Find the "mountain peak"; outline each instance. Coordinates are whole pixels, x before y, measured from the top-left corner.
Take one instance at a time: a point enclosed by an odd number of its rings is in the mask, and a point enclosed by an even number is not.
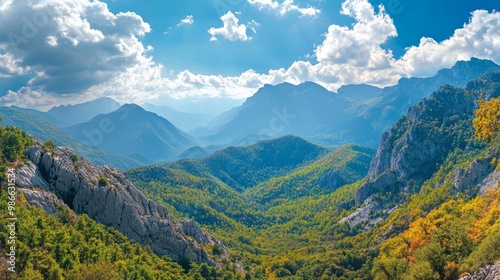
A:
[[[148,112],[140,106],[136,104],[132,103],[128,103],[123,105],[117,111],[126,109],[128,110],[132,110],[136,112]]]
[[[53,117],[59,120],[63,121],[69,125],[74,125],[80,123],[86,122],[96,116],[100,114],[105,114],[114,111],[120,107],[120,104],[111,98],[107,97],[102,97],[95,100],[79,104],[69,105],[62,105],[55,107],[51,108],[47,113]]]
[[[285,95],[288,96],[292,95],[295,96],[299,96],[307,95],[312,93],[317,94],[328,94],[332,93],[322,86],[318,84],[313,82],[308,81],[300,84],[296,85],[286,82],[275,85],[266,84],[261,88],[251,97],[248,99],[257,98],[261,96],[266,96],[270,95],[275,96],[281,96]]]
[[[472,58],[468,61],[464,60],[460,60],[456,62],[454,66],[452,68],[458,67],[456,68],[467,66],[483,66],[490,67],[499,66],[496,64],[491,60],[487,59],[482,59],[474,57],[470,57]]]
[[[466,75],[474,74],[479,73],[474,76],[478,76],[483,73],[489,72],[495,70],[499,70],[500,66],[496,64],[491,60],[483,59],[473,57],[468,61],[463,61],[465,60],[457,61],[451,68],[447,69],[443,69],[439,70],[436,76],[447,75],[459,76]]]

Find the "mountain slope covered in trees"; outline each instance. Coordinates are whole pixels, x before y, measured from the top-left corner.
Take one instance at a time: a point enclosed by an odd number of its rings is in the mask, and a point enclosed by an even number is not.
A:
[[[107,180],[97,180],[97,175],[112,172],[105,168],[85,171],[97,181],[91,193],[110,192],[105,197],[114,197],[112,186],[121,186],[111,180],[129,180],[151,200],[142,199],[145,211],[154,211],[155,200],[173,217],[194,219],[188,225],[198,224],[223,243],[200,243],[200,248],[220,263],[212,268],[206,264],[179,265],[166,258],[160,259],[152,253],[158,248],[141,247],[118,234],[111,226],[120,229],[122,225],[102,219],[98,211],[88,214],[109,227],[94,224],[86,215],[77,216],[66,208],[56,208],[56,216],[50,216],[27,204],[20,194],[19,203],[24,208],[19,213],[26,217],[25,233],[21,234],[23,244],[40,244],[36,250],[27,250],[24,271],[32,278],[51,274],[68,277],[93,273],[108,277],[137,278],[139,274],[154,278],[162,274],[171,278],[195,277],[210,279],[339,279],[454,279],[500,260],[499,239],[500,207],[498,159],[500,155],[497,99],[500,95],[500,72],[492,72],[469,82],[462,88],[444,86],[414,106],[382,136],[377,151],[350,144],[331,151],[294,136],[268,140],[249,146],[226,149],[204,158],[183,160],[174,163],[135,168],[125,172],[126,178],[105,176]],[[1,128],[2,171],[13,162],[26,167],[23,151],[35,142],[17,129]],[[56,183],[75,175],[71,172],[52,181],[56,190],[53,194],[65,203],[72,200],[71,189]],[[98,250],[104,246],[111,252],[91,262],[87,258],[90,249]],[[67,170],[78,170],[79,157],[68,157],[67,162],[75,165]],[[41,149],[62,153],[69,150],[45,145]],[[131,190],[115,187],[116,196],[123,196]],[[197,240],[201,237],[188,230],[179,230],[186,234]],[[0,226],[1,238],[7,238],[6,227]],[[52,232],[39,223],[54,225]],[[139,258],[135,264],[122,260]],[[82,203],[78,209],[92,209]],[[79,241],[71,250],[67,244]],[[34,259],[42,253],[42,263]],[[47,242],[42,236],[55,237]],[[102,270],[104,265],[108,266],[107,274]],[[26,201],[31,201],[26,191]],[[83,225],[92,224],[88,230]]]
[[[179,193],[171,190],[182,184],[160,182],[173,175],[164,174],[147,179],[137,176],[148,169],[139,169],[126,174],[134,181],[144,181],[139,186],[145,193],[170,205],[181,215],[187,215],[199,220],[227,245],[233,256],[243,261],[255,278],[314,279],[417,279],[422,275],[430,275],[431,279],[455,279],[461,274],[472,271],[483,265],[497,262],[500,258],[484,248],[496,245],[496,224],[497,182],[500,177],[493,164],[498,153],[496,148],[476,140],[472,123],[479,99],[487,99],[500,95],[500,73],[494,72],[472,81],[463,88],[443,87],[411,109],[383,136],[380,145],[365,179],[357,182],[347,182],[342,186],[329,189],[314,188],[316,171],[335,172],[339,157],[325,169],[320,166],[337,152],[349,165],[364,162],[342,153],[342,148],[309,165],[300,166],[283,177],[274,177],[250,187],[241,198],[238,192],[231,192],[231,196],[218,195],[217,190],[207,189],[195,194],[187,183]],[[227,204],[236,196],[240,217],[231,216],[214,209],[200,207],[219,197],[227,198]],[[221,223],[222,219],[204,219],[209,216],[220,216],[226,218],[227,224]],[[370,156],[369,151],[354,147],[349,147]],[[422,222],[429,226],[427,233],[421,231]],[[229,180],[227,185],[219,183],[227,192],[231,189]],[[474,233],[473,228],[480,223],[481,227]],[[183,169],[177,165],[178,170],[189,172],[189,168]],[[469,216],[468,208],[476,214]],[[182,196],[181,191],[193,194]]]

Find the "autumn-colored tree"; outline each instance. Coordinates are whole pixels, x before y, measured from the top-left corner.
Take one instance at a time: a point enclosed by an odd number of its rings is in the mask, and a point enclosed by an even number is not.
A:
[[[494,141],[500,131],[500,97],[498,98],[493,98],[488,101],[479,100],[479,107],[474,113],[476,117],[473,121],[473,125],[477,139],[482,140],[486,140],[490,142]]]

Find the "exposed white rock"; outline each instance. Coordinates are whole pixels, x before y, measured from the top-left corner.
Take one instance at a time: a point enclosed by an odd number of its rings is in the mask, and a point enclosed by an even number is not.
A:
[[[471,274],[469,274],[459,279],[460,280],[500,280],[500,263],[498,263],[494,265],[488,265],[481,268],[475,272]]]
[[[39,207],[52,214],[56,212],[56,204],[63,203],[80,215],[84,213],[98,222],[115,228],[128,237],[135,240],[144,245],[150,245],[153,251],[160,256],[166,255],[177,261],[193,261],[198,263],[205,262],[214,265],[218,265],[203,248],[202,244],[209,246],[216,244],[226,252],[222,243],[215,238],[202,230],[194,221],[189,220],[178,222],[173,219],[164,207],[147,198],[124,176],[120,170],[105,166],[101,167],[93,165],[81,158],[76,156],[74,150],[66,147],[58,147],[54,153],[43,153],[41,147],[35,146],[26,150],[29,162],[17,169],[17,179],[20,189],[31,204]],[[107,183],[99,183],[99,178],[105,178]]]

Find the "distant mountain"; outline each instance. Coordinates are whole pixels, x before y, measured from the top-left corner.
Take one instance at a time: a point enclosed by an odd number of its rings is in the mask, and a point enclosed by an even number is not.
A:
[[[18,108],[0,107],[0,114],[2,118],[1,124],[4,126],[8,125],[17,127],[21,129],[43,141],[49,140],[53,140],[57,145],[73,147],[80,155],[84,156],[93,163],[99,165],[108,165],[123,169],[128,169],[133,167],[152,163],[152,161],[140,156],[136,154],[126,156],[115,154],[111,152],[96,148],[83,143],[72,137],[62,130],[45,121],[40,118],[24,112]]]
[[[289,135],[280,138],[263,141],[250,146],[240,147],[230,147],[216,152],[208,157],[200,159],[191,159],[181,160],[169,165],[170,168],[179,169],[186,171],[193,175],[201,177],[213,177],[217,178],[232,188],[238,191],[242,191],[259,183],[267,180],[272,177],[282,175],[302,165],[313,161],[328,152],[328,149],[318,146],[298,137]]]
[[[206,157],[210,155],[210,152],[198,146],[194,146],[194,147],[189,148],[183,152],[178,156],[179,159],[196,158],[202,158]]]
[[[171,108],[167,106],[158,106],[151,104],[147,103],[141,106],[146,110],[155,113],[164,118],[168,120],[177,127],[184,131],[188,131],[198,127],[201,127],[206,125],[216,116],[214,115],[196,113],[187,113],[178,111]]]
[[[177,128],[167,120],[154,113],[149,112],[134,104],[127,104],[122,106],[116,111],[106,114],[102,114],[95,117],[88,122],[65,128],[68,133],[80,141],[86,141],[96,147],[120,154],[139,154],[151,160],[156,161],[171,160],[176,159],[179,154],[188,148],[196,145],[195,140],[190,136]]]
[[[297,135],[313,142],[333,146],[352,143],[373,147],[377,145],[380,135],[411,107],[443,85],[464,86],[466,82],[494,70],[500,69],[500,67],[491,61],[473,58],[469,61],[459,61],[452,68],[440,70],[435,76],[427,78],[402,78],[397,85],[381,89],[366,85],[350,85],[339,88],[338,93],[333,93],[314,83],[308,82],[296,86],[286,83],[273,86],[267,85],[260,89],[240,106],[222,114],[207,125],[207,128],[195,130],[193,134],[209,144],[241,143],[242,139],[249,144],[270,137],[277,137],[289,134]]]
[[[100,114],[104,114],[109,113],[116,110],[120,107],[119,103],[108,97],[103,97],[92,101],[74,105],[62,105],[53,108],[46,112],[53,117],[65,123],[69,126],[74,125],[88,121],[94,117]]]
[[[403,78],[399,80],[397,85],[383,89],[383,97],[379,103],[364,112],[360,112],[362,119],[372,122],[372,127],[380,133],[390,128],[395,121],[401,116],[405,114],[410,107],[420,102],[423,98],[427,98],[435,91],[446,84],[456,87],[463,87],[468,82],[481,76],[491,71],[500,70],[500,66],[489,60],[483,60],[472,57],[470,61],[458,61],[452,68],[439,70],[435,76],[427,78]]]
[[[23,108],[14,106],[10,106],[10,108],[26,114],[34,116],[39,118],[57,127],[62,127],[69,126],[69,123],[63,120],[58,119],[46,112],[39,111],[35,109]]]
[[[238,139],[244,139],[248,136],[252,135],[248,144],[252,144],[260,140],[278,137],[289,134],[297,135],[306,138],[322,134],[325,127],[337,125],[346,120],[347,115],[341,110],[348,107],[349,103],[337,94],[329,91],[317,84],[311,82],[307,82],[296,86],[288,83],[281,84],[274,86],[266,85],[239,107],[221,115],[209,124],[206,131],[200,131],[200,138],[209,143],[230,143]]]
[[[166,105],[171,108],[178,111],[182,112],[195,114],[200,113],[211,115],[215,116],[220,114],[242,104],[244,100],[238,99],[240,100],[224,97],[215,97],[193,96],[186,96],[183,98],[173,98],[165,96],[162,96],[154,103],[158,106]]]

